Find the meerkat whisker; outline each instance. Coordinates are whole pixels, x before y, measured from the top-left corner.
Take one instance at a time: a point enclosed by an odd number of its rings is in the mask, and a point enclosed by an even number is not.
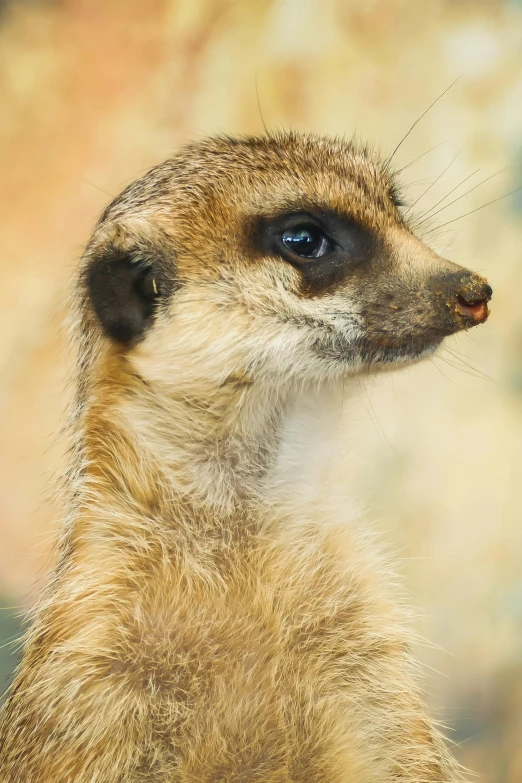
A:
[[[454,358],[456,362],[462,364],[475,374],[475,375],[483,380],[486,380],[495,383],[497,382],[490,376],[489,376],[474,366],[470,364],[466,357],[463,358],[463,356],[457,352],[451,349],[446,345],[443,349],[448,353]]]
[[[256,73],[254,78],[255,82],[255,91],[258,109],[261,121],[265,132],[267,136],[271,134],[270,133],[266,124],[261,107],[260,99],[259,95],[258,84],[257,74]]]
[[[491,380],[491,379],[473,370],[473,371],[466,369],[462,362],[458,361],[460,360],[454,361],[450,360],[447,356],[444,356],[439,354],[438,358],[449,366],[463,373],[482,380]]]
[[[445,200],[454,192],[459,188],[467,181],[481,171],[481,168],[475,170],[475,171],[468,175],[462,180],[453,188],[441,199],[435,204],[431,207],[430,206],[430,211],[434,209]],[[425,217],[429,213],[426,212],[418,217],[421,218]]]
[[[417,119],[411,126],[407,132],[396,146],[389,157],[384,165],[389,166],[396,153],[413,130],[424,117],[458,81],[462,78],[462,73],[439,95]]]
[[[522,191],[522,187],[519,187],[506,193],[501,196],[494,199],[472,210],[444,223],[437,227],[427,232],[428,234],[438,230],[446,226],[484,209],[492,204],[505,199]]]
[[[409,213],[416,205],[440,180],[449,169],[455,161],[461,152],[459,151],[452,159],[450,162],[436,178],[421,194],[413,203],[409,208]]]
[[[407,164],[399,169],[395,170],[395,174],[398,175],[400,174],[408,168],[415,164],[415,163],[429,154],[433,151],[448,143],[447,141],[438,143],[438,144],[429,149],[425,152],[415,158]]]
[[[489,176],[462,194],[457,198],[453,200],[440,209],[434,212],[433,211],[437,205],[434,205],[428,212],[424,214],[423,218],[418,222],[417,226],[421,225],[449,207],[463,198],[493,178],[513,167],[508,167],[503,169],[502,169]]]

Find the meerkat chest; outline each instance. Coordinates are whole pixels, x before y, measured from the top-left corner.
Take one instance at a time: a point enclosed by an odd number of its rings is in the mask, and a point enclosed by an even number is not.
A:
[[[141,612],[146,620],[139,640],[133,639],[131,649],[132,670],[146,671],[153,659],[161,659],[161,666],[154,667],[153,680],[159,678],[168,688],[178,677],[183,692],[205,687],[214,680],[230,681],[231,668],[247,692],[250,684],[271,676],[282,666],[316,668],[336,674],[339,660],[359,643],[365,644],[356,621],[359,616],[382,612],[378,562],[372,548],[356,530],[354,505],[345,490],[343,456],[345,448],[342,421],[345,397],[342,385],[304,391],[290,410],[282,430],[277,457],[265,489],[265,533],[249,546],[233,548],[222,560],[218,546],[211,570],[199,589],[186,590],[161,572],[149,594],[159,598]],[[205,568],[200,562],[197,566],[204,578]],[[221,563],[231,559],[227,565],[221,573]]]
[[[331,767],[331,779],[337,779],[341,753],[353,728],[348,711],[350,674],[372,659],[378,646],[383,614],[361,573],[347,571],[340,556],[340,533],[332,528],[323,535],[302,530],[298,536],[286,532],[250,554],[244,573],[237,573],[224,588],[163,592],[161,602],[143,608],[143,624],[125,641],[126,654],[110,672],[125,692],[132,692],[146,717],[151,737],[150,750],[144,749],[144,765],[152,764],[147,752],[168,770],[170,764],[190,765],[194,756],[199,779],[207,779],[201,770],[218,768],[262,772],[267,780],[316,780],[310,770]],[[187,755],[185,750],[197,747],[197,754]]]

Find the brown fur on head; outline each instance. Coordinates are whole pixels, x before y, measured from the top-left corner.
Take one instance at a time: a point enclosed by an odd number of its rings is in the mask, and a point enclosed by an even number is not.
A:
[[[491,290],[484,280],[438,256],[413,235],[400,210],[394,176],[373,154],[355,143],[292,134],[265,138],[239,139],[219,138],[188,146],[179,156],[157,167],[128,188],[104,213],[87,254],[87,301],[91,302],[103,331],[126,351],[141,342],[139,356],[151,355],[156,366],[161,352],[166,380],[170,371],[176,375],[179,353],[193,357],[194,373],[207,361],[221,381],[238,371],[253,377],[317,379],[415,360],[432,352],[446,335],[485,321]]]

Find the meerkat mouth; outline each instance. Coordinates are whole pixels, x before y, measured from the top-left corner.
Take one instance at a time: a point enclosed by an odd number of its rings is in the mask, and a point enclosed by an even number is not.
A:
[[[395,365],[402,365],[420,361],[434,354],[441,344],[445,336],[438,337],[423,341],[406,341],[402,344],[388,345],[377,345],[373,343],[369,343],[361,348],[360,356],[364,365],[368,367],[382,368],[387,366],[391,369]]]
[[[395,365],[402,365],[419,361],[432,355],[437,349],[448,334],[432,333],[421,338],[413,336],[400,342],[389,339],[371,339],[367,337],[360,338],[355,345],[338,335],[325,342],[318,340],[314,345],[314,351],[316,355],[323,359],[337,362],[347,367],[348,371],[359,372],[361,367],[370,368],[391,368]]]
[[[486,301],[481,301],[473,304],[469,304],[463,299],[459,297],[456,306],[457,311],[464,315],[472,318],[474,323],[470,326],[481,324],[485,322],[489,316],[490,312]]]

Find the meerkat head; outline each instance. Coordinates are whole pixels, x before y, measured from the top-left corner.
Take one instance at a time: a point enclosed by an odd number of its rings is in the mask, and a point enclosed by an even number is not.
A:
[[[438,256],[415,235],[401,212],[395,180],[388,167],[367,150],[351,142],[295,134],[243,139],[217,138],[193,144],[128,187],[106,210],[87,249],[83,271],[84,321],[110,351],[128,358],[144,378],[175,385],[187,393],[235,380],[251,382],[264,378],[280,383],[286,379],[315,380],[406,364],[431,354],[446,336],[486,321],[492,290],[483,278]]]

